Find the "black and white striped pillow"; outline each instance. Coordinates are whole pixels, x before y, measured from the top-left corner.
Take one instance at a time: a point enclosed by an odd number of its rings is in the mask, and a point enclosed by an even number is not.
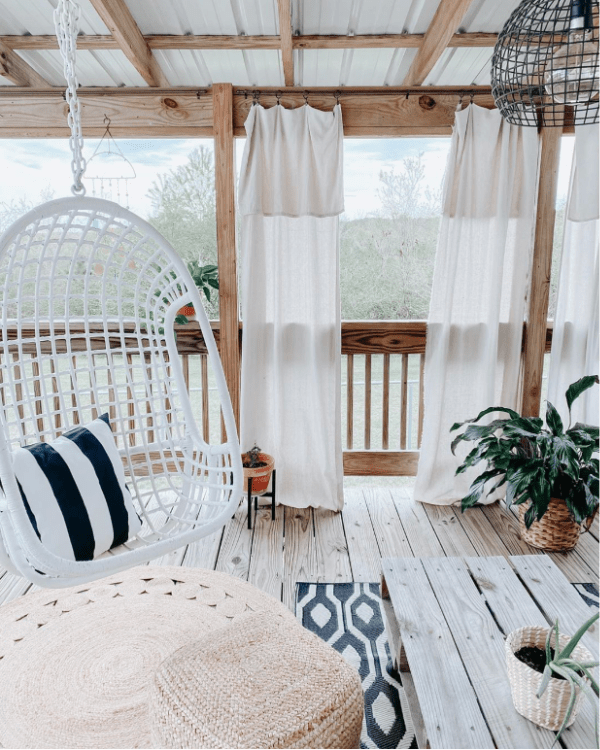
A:
[[[71,560],[90,560],[127,541],[141,529],[141,521],[134,508],[130,493],[125,483],[125,475],[109,422],[107,413],[89,424],[69,430],[51,443],[40,443],[13,450],[13,466],[24,504],[33,527],[44,546],[58,556]]]

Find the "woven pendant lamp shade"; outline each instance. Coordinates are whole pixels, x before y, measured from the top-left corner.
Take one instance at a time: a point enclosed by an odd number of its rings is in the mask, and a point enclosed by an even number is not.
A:
[[[511,15],[498,37],[492,61],[492,93],[497,107],[508,122],[518,125],[556,127],[597,123],[599,112],[598,89],[598,0],[523,0]]]

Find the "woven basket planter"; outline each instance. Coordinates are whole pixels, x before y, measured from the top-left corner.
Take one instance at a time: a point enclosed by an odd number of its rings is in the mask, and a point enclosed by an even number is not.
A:
[[[505,642],[507,668],[513,702],[518,713],[539,726],[554,731],[558,731],[564,719],[570,698],[570,685],[568,681],[551,678],[549,684],[541,698],[537,698],[536,694],[543,675],[516,658],[515,654],[521,647],[538,647],[544,650],[548,632],[547,628],[531,626],[520,628],[509,633]],[[578,645],[571,656],[577,661],[595,661],[592,655],[584,646]],[[583,694],[580,688],[576,686],[576,697],[574,707],[567,726],[573,723],[579,710]],[[570,640],[569,635],[560,635],[560,648],[564,648]]]
[[[552,498],[546,512],[540,521],[534,521],[528,530],[525,525],[524,518],[528,505],[524,503],[518,506],[519,521],[521,537],[529,544],[537,548],[550,551],[563,551],[573,549],[577,544],[581,531],[581,526],[575,522],[568,510],[565,501],[561,499]]]
[[[261,452],[258,457],[260,461],[265,462],[266,466],[254,468],[249,468],[243,467],[244,479],[244,492],[248,493],[248,480],[252,476],[252,496],[259,496],[263,494],[267,491],[274,465],[274,459],[271,455]],[[242,462],[246,461],[248,454],[242,454]]]

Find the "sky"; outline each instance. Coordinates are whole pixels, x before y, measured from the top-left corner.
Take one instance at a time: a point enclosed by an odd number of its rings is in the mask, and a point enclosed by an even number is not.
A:
[[[450,138],[399,139],[345,139],[344,146],[345,217],[349,219],[362,218],[376,213],[380,205],[378,196],[379,174],[382,169],[401,171],[402,159],[422,153],[425,170],[425,185],[435,189],[442,184],[450,143]],[[70,163],[71,158],[67,139],[0,139],[0,204],[23,199],[34,204],[41,203],[51,193],[55,198],[70,195],[71,178]],[[130,209],[146,219],[153,209],[146,193],[158,176],[185,163],[190,152],[199,145],[212,146],[212,139],[173,139],[131,140],[117,139],[117,145],[135,171],[135,178],[127,181]],[[99,139],[89,139],[84,146],[84,156],[89,160],[88,174],[112,176],[131,174],[130,167],[125,163],[113,158],[110,165],[101,166],[102,157],[91,158],[100,143]],[[558,200],[566,198],[574,138],[566,137],[563,142],[559,175]],[[236,142],[236,160],[239,167],[246,139],[238,138]],[[125,183],[120,182],[121,205],[126,205]],[[111,200],[117,200],[116,188],[117,182],[113,182]],[[91,180],[85,180],[89,196],[94,187]],[[95,187],[98,195],[101,183],[97,179]],[[98,153],[106,149],[104,144]]]

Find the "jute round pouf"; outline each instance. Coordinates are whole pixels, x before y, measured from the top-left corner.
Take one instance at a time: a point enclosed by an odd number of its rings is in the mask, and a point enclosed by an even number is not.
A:
[[[155,675],[150,715],[153,722],[152,735],[156,748],[359,748],[364,706],[360,675],[336,651],[298,623],[291,623],[285,618],[262,613],[243,616],[229,628],[211,633],[195,643],[183,647],[166,659]]]
[[[149,689],[156,669],[171,653],[211,631],[225,629],[246,613],[267,612],[295,626],[295,618],[281,603],[244,582],[222,573],[204,570],[157,566],[136,568],[94,583],[57,591],[46,590],[28,595],[0,608],[0,745],[9,748],[136,748],[151,747],[149,706]]]

